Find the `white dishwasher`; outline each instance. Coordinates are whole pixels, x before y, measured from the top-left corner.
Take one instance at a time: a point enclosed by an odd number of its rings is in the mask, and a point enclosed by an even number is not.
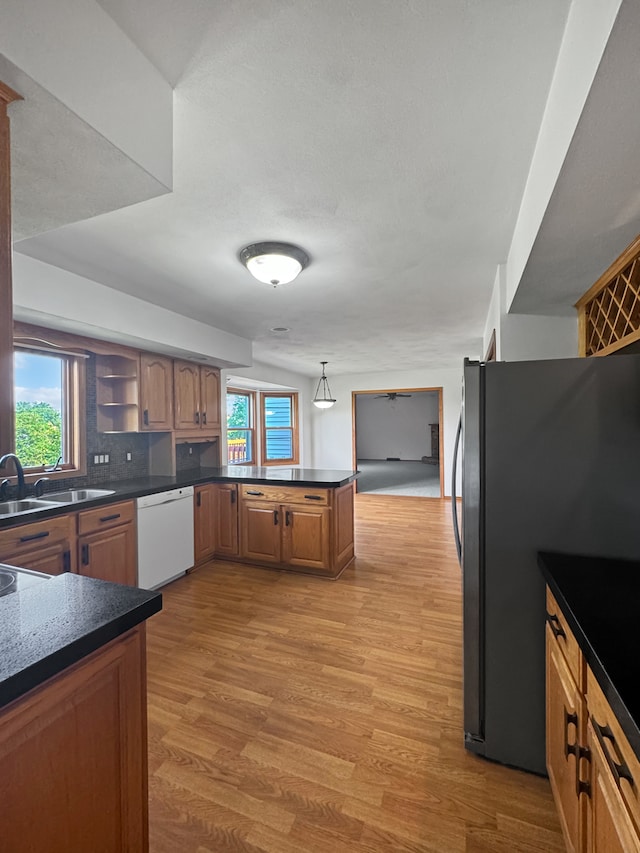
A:
[[[137,498],[138,570],[138,586],[145,589],[155,589],[184,574],[194,563],[194,487],[190,486]]]

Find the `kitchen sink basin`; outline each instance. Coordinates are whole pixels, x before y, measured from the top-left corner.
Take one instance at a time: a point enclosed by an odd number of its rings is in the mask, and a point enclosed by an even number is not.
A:
[[[47,494],[44,499],[48,502],[59,503],[75,503],[95,499],[113,494],[115,490],[93,489],[74,489],[60,492]]]
[[[0,503],[0,516],[13,515],[50,508],[56,503],[48,500],[32,499],[7,501]]]

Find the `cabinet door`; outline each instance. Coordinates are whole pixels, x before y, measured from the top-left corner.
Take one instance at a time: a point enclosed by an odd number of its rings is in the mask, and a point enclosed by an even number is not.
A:
[[[282,558],[285,563],[291,566],[319,570],[330,570],[330,535],[331,509],[320,507],[316,508],[291,505],[286,505],[281,508],[284,517]]]
[[[220,556],[238,556],[238,507],[237,488],[236,484],[216,484],[213,486],[214,492],[214,510],[216,523],[215,536],[215,553]]]
[[[216,521],[214,500],[215,496],[214,487],[211,483],[195,487],[194,504],[194,563],[197,564],[211,558],[214,554],[216,542],[215,535]]]
[[[200,366],[200,389],[201,425],[203,429],[208,429],[214,431],[219,431],[221,423],[220,408],[220,378],[219,369],[206,366]]]
[[[134,524],[129,523],[79,537],[78,541],[79,555],[79,571],[81,575],[133,586],[137,585],[137,557]]]
[[[576,792],[578,767],[577,762],[578,743],[585,743],[581,738],[581,728],[584,724],[584,703],[549,625],[546,627],[546,681],[546,758],[549,777],[568,853],[576,853],[581,850],[581,801]]]
[[[281,507],[276,504],[243,502],[241,509],[241,522],[240,551],[242,557],[264,563],[279,563],[281,559]]]
[[[141,354],[140,390],[142,418],[141,429],[147,431],[160,431],[173,429],[173,365],[171,359],[149,354]]]
[[[199,365],[186,362],[174,361],[174,425],[176,429],[192,429],[200,426],[200,370]]]
[[[49,546],[43,545],[32,550],[28,550],[2,556],[2,562],[20,567],[53,575],[58,575],[72,570],[72,557],[69,543],[58,542]]]
[[[148,850],[148,825],[146,695],[144,673],[144,628],[139,628],[108,645],[1,710],[0,751],[2,758],[2,853],[24,853],[29,850],[51,853],[99,853],[134,853]]]
[[[587,853],[638,853],[640,849],[640,839],[609,767],[604,750],[612,749],[610,744],[598,737],[590,720],[588,727],[588,737],[587,742],[591,757],[591,793],[588,809]],[[620,757],[612,756],[612,761],[617,763]]]

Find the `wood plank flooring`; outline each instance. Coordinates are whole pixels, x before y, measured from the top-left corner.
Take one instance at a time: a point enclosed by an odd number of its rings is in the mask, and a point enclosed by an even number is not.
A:
[[[164,611],[148,621],[148,648],[151,853],[503,853],[562,853],[564,847],[547,780],[492,764],[466,752],[462,745],[461,582],[450,526],[450,505],[446,501],[364,494],[356,496],[356,563],[336,582],[215,561],[164,589]]]

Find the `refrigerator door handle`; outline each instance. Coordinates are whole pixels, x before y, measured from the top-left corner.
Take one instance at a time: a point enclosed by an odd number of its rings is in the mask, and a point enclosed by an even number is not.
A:
[[[451,489],[451,501],[453,528],[458,559],[459,564],[462,568],[462,547],[458,514],[456,487],[459,453],[459,448],[462,431],[462,414],[458,424],[454,446]]]

